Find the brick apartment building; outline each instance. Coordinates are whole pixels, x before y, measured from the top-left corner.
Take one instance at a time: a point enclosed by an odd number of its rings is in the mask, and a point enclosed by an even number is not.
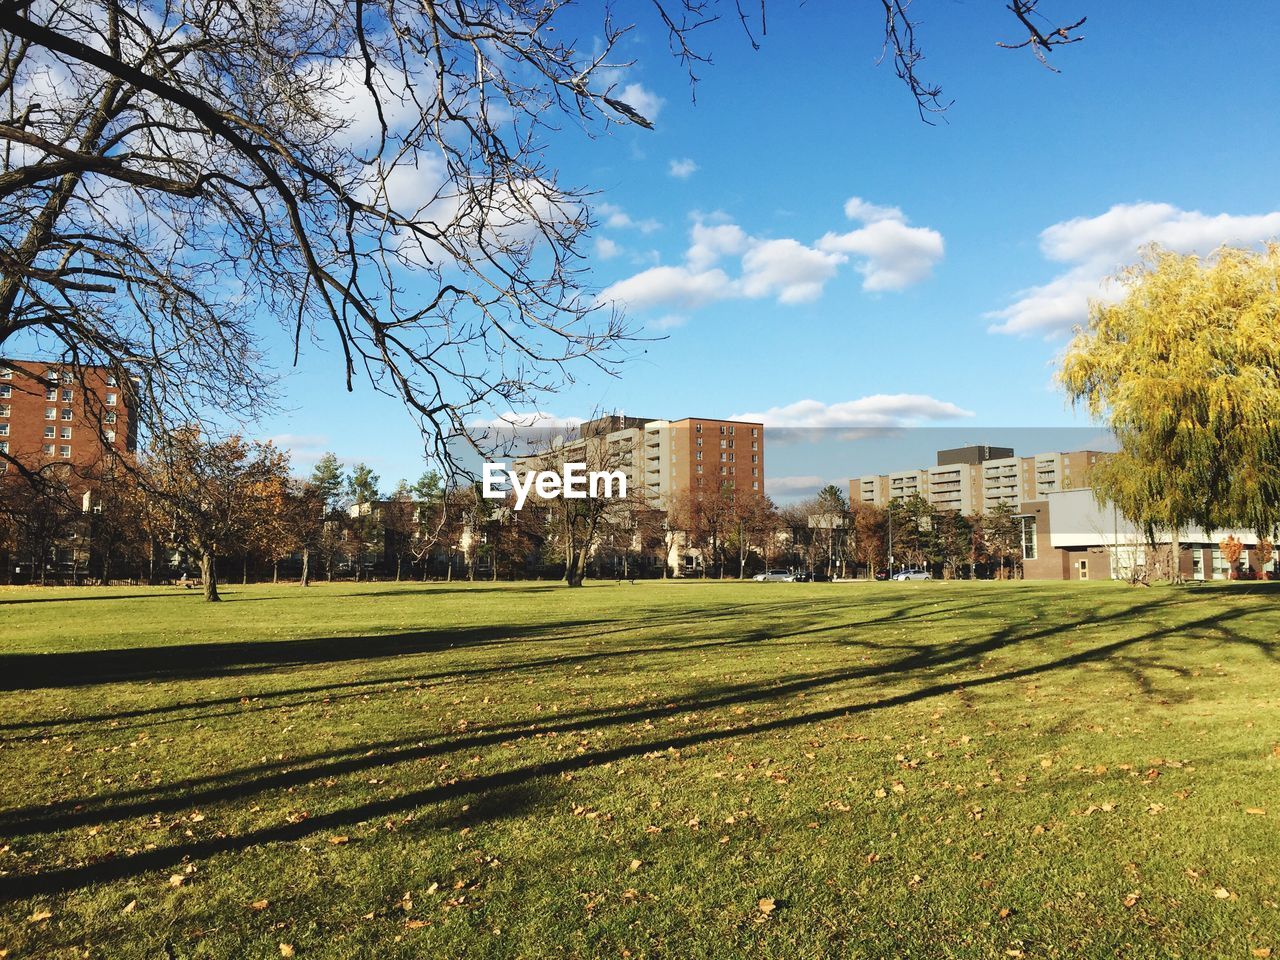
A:
[[[131,393],[122,387],[112,370],[102,367],[71,368],[57,363],[12,360],[0,362],[0,454],[5,454],[26,469],[35,470],[51,464],[67,465],[74,476],[89,477],[108,455],[131,455],[136,451],[137,425]],[[0,473],[7,472],[12,464],[0,457]]]
[[[616,469],[626,473],[629,493],[642,492],[650,506],[665,510],[682,497],[723,488],[764,494],[764,427],[762,423],[701,418],[658,420],[614,415],[583,422],[577,438],[543,454],[532,454],[517,459],[512,466],[517,473],[575,461],[588,462],[588,469]]]

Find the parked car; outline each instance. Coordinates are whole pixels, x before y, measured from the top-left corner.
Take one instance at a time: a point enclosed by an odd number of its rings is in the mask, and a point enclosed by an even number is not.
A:
[[[876,571],[873,578],[877,581],[888,581],[890,578],[890,571],[882,569]]]
[[[760,582],[794,582],[795,576],[791,571],[783,569],[770,569],[753,577],[753,580]]]
[[[921,569],[908,569],[899,572],[893,575],[892,579],[899,581],[916,580],[931,580],[932,577],[929,571]]]

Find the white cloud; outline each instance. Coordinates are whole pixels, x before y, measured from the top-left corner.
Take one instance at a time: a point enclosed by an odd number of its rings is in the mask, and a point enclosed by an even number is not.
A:
[[[698,165],[692,158],[681,158],[669,160],[669,175],[675,178],[682,179],[687,179],[699,169]]]
[[[490,417],[477,417],[468,421],[468,426],[473,429],[490,431],[552,429],[570,429],[578,426],[584,422],[584,418],[575,416],[565,416],[534,410],[535,411],[515,412],[509,411]]]
[[[876,394],[857,399],[829,404],[809,399],[759,412],[735,414],[730,419],[764,423],[767,428],[833,428],[837,429],[897,427],[925,421],[949,420],[971,417],[973,413],[952,403],[921,394]]]
[[[853,196],[845,204],[846,217],[863,223],[862,227],[844,234],[828,233],[818,241],[818,248],[827,252],[853,255],[865,259],[855,268],[864,276],[863,289],[871,292],[898,291],[928,278],[934,266],[944,256],[944,242],[940,232],[927,228],[910,226],[901,209],[873,204]]]
[[[1110,280],[1125,266],[1138,260],[1142,247],[1154,243],[1179,253],[1208,254],[1221,245],[1255,245],[1280,236],[1280,211],[1259,215],[1209,215],[1159,203],[1118,204],[1097,217],[1073,219],[1049,226],[1040,234],[1040,248],[1046,259],[1068,267],[1048,283],[1022,290],[1013,304],[987,315],[995,321],[990,331],[1016,334],[1041,333],[1050,336],[1062,333],[1087,319],[1090,299],[1113,303],[1125,294],[1121,284]]]
[[[665,101],[639,83],[629,83],[614,97],[630,106],[651,123],[655,122]]]
[[[855,196],[848,199],[844,206],[844,213],[848,219],[869,223],[887,219],[906,222],[906,218],[900,208],[878,205]]]
[[[828,485],[828,481],[819,476],[813,475],[765,477],[765,489],[767,493],[785,497],[816,493]]]
[[[607,237],[599,236],[595,239],[595,255],[601,259],[610,259],[622,252],[621,246],[613,240]]]
[[[698,220],[691,229],[691,243],[686,254],[687,262],[692,269],[699,270],[707,269],[727,255],[740,255],[746,251],[751,243],[751,239],[738,225],[731,223],[721,223],[710,225]]]
[[[611,229],[636,229],[647,235],[661,228],[661,224],[653,219],[635,220],[621,208],[616,205],[606,202],[598,204],[595,208],[595,212],[603,218],[602,222],[605,227]]]
[[[612,285],[599,294],[598,303],[617,302],[635,310],[643,310],[663,305],[691,310],[732,295],[732,282],[721,269],[698,271],[685,267],[659,266],[651,268]]]
[[[753,299],[776,295],[779,303],[792,304],[816,300],[821,294],[826,282],[835,276],[839,265],[847,260],[843,255],[810,248],[792,239],[780,239],[757,243],[742,258],[743,274],[740,283],[743,295]]]
[[[666,305],[687,311],[718,300],[771,298],[784,305],[816,301],[842,265],[856,259],[856,269],[864,275],[863,288],[869,291],[898,290],[926,279],[943,252],[943,237],[933,229],[909,227],[898,208],[876,206],[854,197],[845,205],[848,213],[867,222],[860,228],[844,235],[829,233],[812,246],[793,238],[768,239],[751,235],[723,214],[695,214],[683,266],[655,266],[609,287],[599,297],[600,302],[615,301],[637,311]],[[597,209],[609,227],[627,227],[635,224],[622,209],[603,203]],[[740,257],[738,277],[732,277],[717,265],[728,257]]]

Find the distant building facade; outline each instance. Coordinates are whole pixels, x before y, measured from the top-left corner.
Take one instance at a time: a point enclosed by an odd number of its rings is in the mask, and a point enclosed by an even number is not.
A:
[[[954,510],[966,515],[989,513],[1002,503],[1014,506],[1040,499],[1052,492],[1088,486],[1088,472],[1104,453],[1088,450],[1043,453],[1032,456],[1016,456],[1010,448],[975,445],[937,452],[937,466],[906,470],[887,474],[856,477],[850,481],[850,502],[868,504],[884,508],[894,501],[902,501],[918,495],[940,510]]]
[[[705,418],[670,420],[610,416],[584,422],[573,440],[554,445],[549,451],[531,453],[515,460],[511,468],[517,473],[561,465],[567,462],[586,462],[589,469],[620,470],[626,475],[629,495],[641,494],[650,507],[667,509],[680,498],[725,488],[763,495],[765,475],[763,423]]]
[[[135,403],[129,384],[121,384],[110,369],[103,367],[72,367],[54,363],[12,360],[0,362],[0,453],[6,454],[24,468],[35,471],[51,464],[66,464],[74,475],[89,476],[110,455],[133,455],[137,448],[137,421]],[[0,472],[7,472],[12,464],[0,457]]]

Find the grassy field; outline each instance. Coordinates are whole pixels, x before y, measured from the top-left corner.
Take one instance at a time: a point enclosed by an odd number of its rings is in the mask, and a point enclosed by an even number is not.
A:
[[[280,958],[675,957],[1280,957],[1280,592],[1267,583],[1143,589],[1110,584],[649,584],[625,585],[476,584],[231,587],[220,606],[178,589],[0,590],[0,956]]]

